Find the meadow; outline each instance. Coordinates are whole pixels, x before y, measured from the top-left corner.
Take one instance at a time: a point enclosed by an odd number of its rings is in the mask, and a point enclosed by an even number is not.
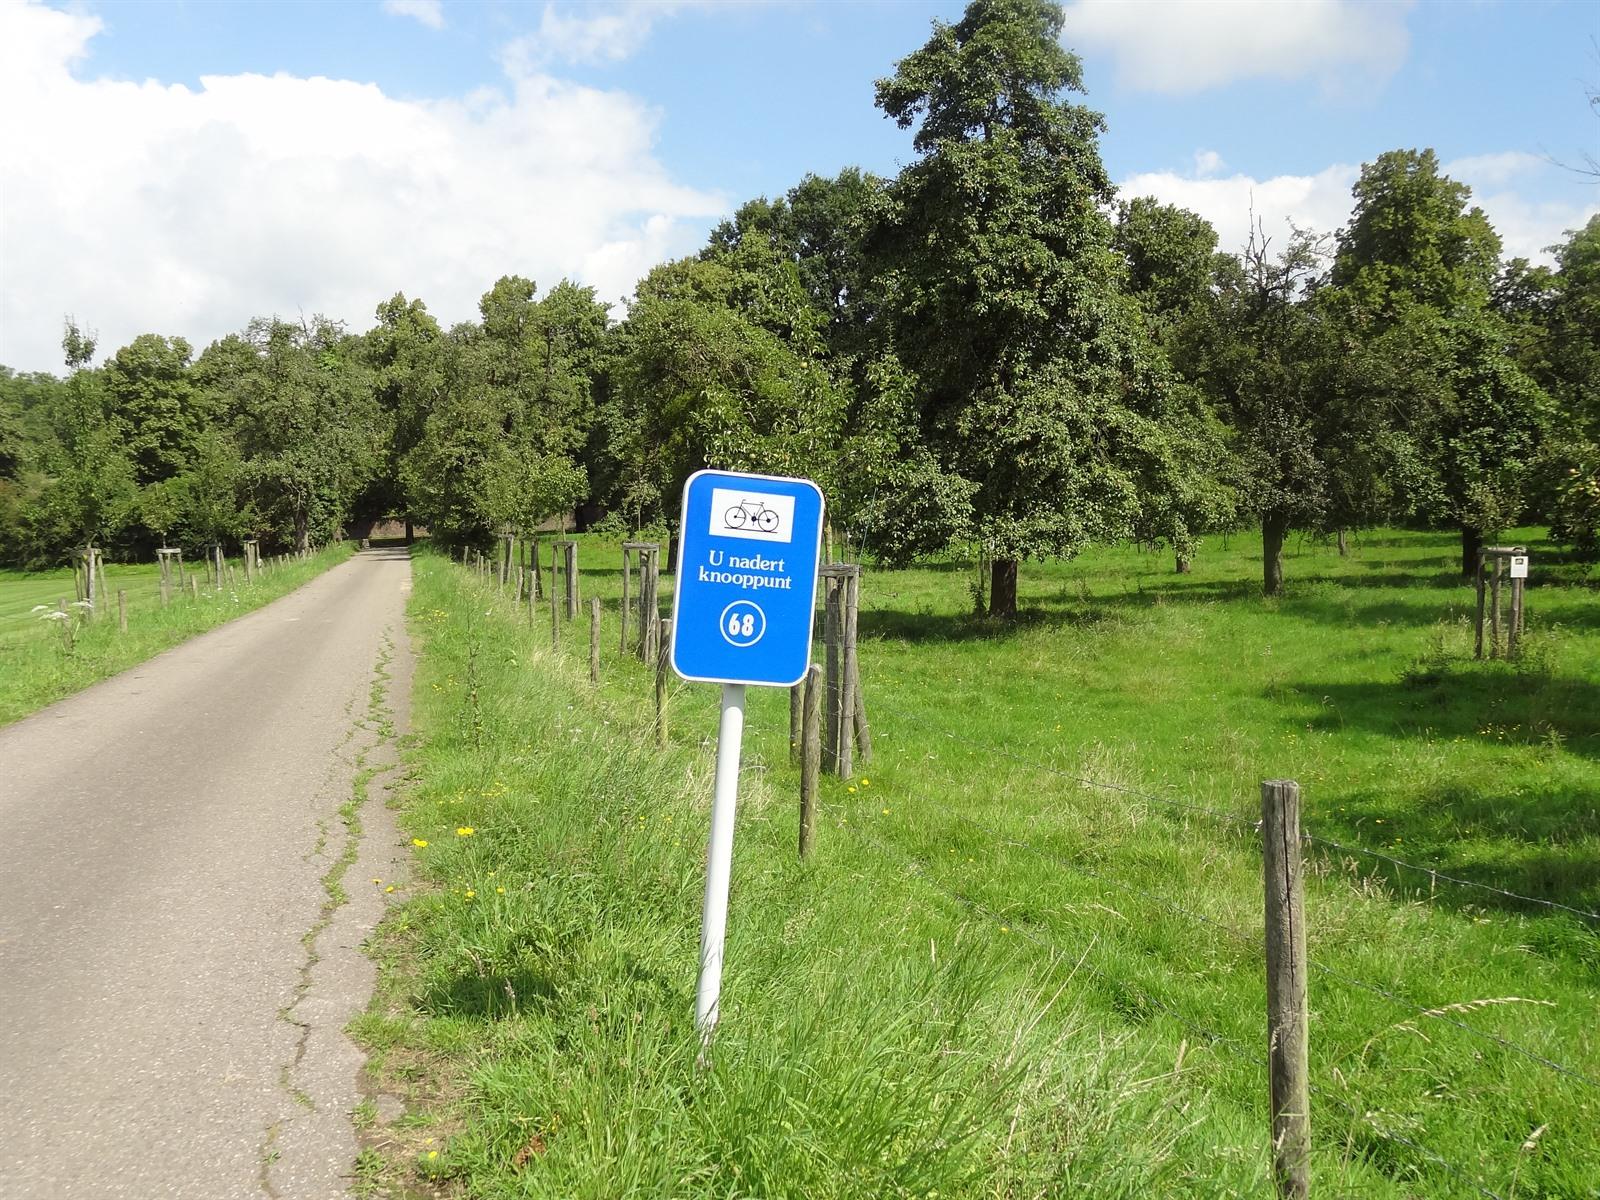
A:
[[[417,842],[420,878],[378,939],[385,983],[356,1030],[373,1051],[373,1086],[406,1095],[409,1113],[391,1126],[370,1121],[361,1179],[373,1194],[406,1186],[477,1196],[1254,1196],[1269,1194],[1259,782],[1298,779],[1308,828],[1314,1189],[1325,1196],[1600,1197],[1600,771],[1600,576],[1524,529],[1533,557],[1525,654],[1515,663],[1471,659],[1471,604],[1450,536],[1389,531],[1357,537],[1348,558],[1312,539],[1290,547],[1287,596],[1262,600],[1256,538],[1209,543],[1189,576],[1172,574],[1170,558],[1125,547],[1023,568],[1021,622],[1003,626],[972,616],[968,564],[864,572],[860,658],[876,753],[852,781],[827,780],[817,852],[801,863],[785,693],[751,689],[722,1016],[711,1070],[697,1070],[692,1008],[717,688],[674,684],[668,751],[653,747],[649,670],[617,649],[618,544],[582,539],[583,594],[605,599],[602,685],[588,684],[586,615],[551,650],[548,608],[529,616],[477,575],[432,553],[419,554],[411,614],[420,655],[405,823]]]
[[[97,620],[73,607],[74,583],[71,569],[36,572],[0,569],[0,725],[4,725],[149,658],[197,634],[278,598],[350,556],[352,543],[334,543],[305,560],[287,559],[247,584],[241,559],[231,560],[233,581],[220,589],[212,588],[200,563],[198,596],[186,588],[174,592],[170,605],[162,606],[156,564],[105,564],[108,597]],[[68,649],[59,620],[47,616],[64,599],[72,615],[72,645]],[[126,592],[128,633],[119,632],[116,593]],[[185,564],[186,579],[195,574],[196,566]]]

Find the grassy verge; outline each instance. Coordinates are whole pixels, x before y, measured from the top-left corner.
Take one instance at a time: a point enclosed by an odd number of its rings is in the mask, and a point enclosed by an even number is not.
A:
[[[586,638],[571,626],[552,655],[546,615],[530,623],[459,567],[420,557],[413,611],[423,655],[415,689],[417,790],[408,817],[428,883],[389,926],[385,993],[362,1024],[380,1071],[422,1098],[389,1170],[474,1196],[1261,1195],[1267,1184],[1259,856],[1251,823],[1261,777],[1300,777],[1314,829],[1480,882],[1592,909],[1596,895],[1600,635],[1587,579],[1547,575],[1530,595],[1530,653],[1519,668],[1466,661],[1461,621],[1471,593],[1448,574],[1449,540],[1396,534],[1367,540],[1350,560],[1303,546],[1289,597],[1268,604],[1251,593],[1260,550],[1244,541],[1174,578],[1152,557],[1116,550],[1027,573],[1022,627],[1000,631],[967,616],[959,568],[869,576],[861,629],[878,758],[854,783],[829,782],[819,854],[797,864],[785,697],[752,693],[723,1018],[714,1070],[696,1073],[690,1021],[716,689],[675,688],[672,750],[649,749],[647,672],[619,654],[613,604],[603,633],[607,680],[597,692],[585,679]],[[1593,926],[1569,913],[1408,874],[1322,846],[1310,890],[1316,1179],[1331,1195],[1593,1197],[1600,1167],[1600,1051],[1592,1012],[1600,958]],[[614,549],[589,543],[584,594],[617,594]]]
[[[107,574],[111,598],[98,620],[88,621],[74,609],[71,648],[67,646],[59,620],[43,620],[33,605],[55,606],[57,598],[73,596],[70,571],[30,574],[0,572],[0,725],[4,725],[153,656],[189,638],[281,597],[350,556],[353,545],[340,542],[303,561],[289,560],[245,584],[242,566],[236,564],[237,584],[216,591],[202,586],[197,597],[186,590],[175,594],[168,606],[161,605],[158,576],[155,567],[108,565]],[[128,592],[128,633],[119,632],[115,595],[119,589]]]

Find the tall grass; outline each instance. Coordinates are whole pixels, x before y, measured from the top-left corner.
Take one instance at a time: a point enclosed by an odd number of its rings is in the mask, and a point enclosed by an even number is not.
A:
[[[1311,546],[1289,598],[1265,603],[1251,593],[1249,542],[1178,579],[1129,550],[1029,573],[1021,628],[1000,630],[969,616],[955,570],[868,575],[863,666],[879,756],[857,781],[828,783],[818,854],[797,863],[785,697],[751,694],[721,1030],[711,1071],[696,1072],[692,1004],[716,688],[675,688],[672,751],[650,749],[647,670],[617,655],[614,611],[603,634],[606,684],[590,688],[577,627],[550,653],[547,610],[531,623],[474,577],[434,556],[419,557],[413,611],[421,637],[411,826],[427,881],[390,927],[388,988],[363,1024],[382,1078],[432,1094],[399,1138],[411,1174],[480,1196],[1261,1195],[1267,1183],[1260,860],[1251,823],[1261,777],[1299,776],[1317,829],[1522,891],[1590,906],[1594,837],[1595,627],[1579,580],[1530,594],[1530,660],[1520,668],[1465,663],[1458,624],[1467,592],[1427,562],[1449,554],[1441,539],[1399,534],[1345,562]],[[1422,887],[1323,849],[1310,889],[1316,1176],[1332,1195],[1592,1197],[1600,1177],[1600,1053],[1593,1016],[1598,942],[1582,919],[1464,889]],[[585,594],[617,594],[613,548],[586,543]],[[1219,820],[1098,784],[1194,802],[1244,819]],[[1480,733],[1491,697],[1498,727],[1545,723],[1534,738]]]
[[[337,543],[304,560],[288,560],[245,584],[242,563],[235,564],[237,583],[216,590],[203,585],[197,598],[176,589],[169,606],[161,605],[156,567],[107,565],[109,597],[102,599],[98,619],[88,620],[81,609],[72,609],[72,638],[69,650],[59,622],[31,610],[38,604],[53,610],[58,597],[72,598],[73,580],[70,571],[34,573],[0,572],[0,726],[10,722],[147,659],[183,641],[274,600],[349,557],[353,550],[351,543]],[[128,633],[119,632],[116,592],[127,591]]]

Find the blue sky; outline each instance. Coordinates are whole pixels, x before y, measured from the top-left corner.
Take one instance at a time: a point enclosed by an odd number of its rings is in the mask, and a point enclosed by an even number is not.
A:
[[[618,302],[652,263],[696,248],[712,221],[744,199],[853,164],[890,174],[911,156],[910,140],[872,107],[872,82],[925,40],[932,19],[957,20],[962,5],[911,0],[846,2],[445,3],[417,0],[297,4],[0,1],[0,104],[36,118],[0,127],[0,362],[23,369],[56,369],[63,314],[99,330],[105,353],[144,330],[185,335],[198,346],[262,313],[324,312],[364,328],[377,301],[402,288],[449,321],[471,317],[476,297],[500,274],[517,271],[548,285],[569,274]],[[1107,116],[1102,155],[1127,194],[1155,194],[1203,213],[1235,247],[1253,208],[1273,231],[1290,219],[1331,230],[1343,221],[1358,166],[1391,147],[1430,146],[1474,191],[1514,253],[1532,254],[1600,208],[1600,187],[1547,161],[1600,157],[1600,119],[1587,105],[1584,86],[1600,86],[1600,5],[1568,3],[1203,0],[1070,0],[1065,42],[1082,55],[1089,104]]]

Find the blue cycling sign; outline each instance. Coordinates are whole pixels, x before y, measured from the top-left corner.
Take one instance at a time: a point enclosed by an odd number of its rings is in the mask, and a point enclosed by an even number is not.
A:
[[[704,470],[690,477],[684,490],[671,645],[672,668],[685,680],[789,687],[803,679],[808,668],[824,504],[820,490],[809,480]]]

